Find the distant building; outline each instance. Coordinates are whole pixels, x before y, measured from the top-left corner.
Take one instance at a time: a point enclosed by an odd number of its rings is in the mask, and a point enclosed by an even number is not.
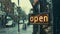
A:
[[[15,17],[16,16],[14,16],[16,11],[17,11],[16,7],[17,7],[13,2],[12,4],[11,0],[0,0],[0,17],[1,19],[0,18],[1,22],[0,26],[2,23],[2,26],[5,26],[7,22],[7,16],[11,17],[14,21]],[[2,16],[1,17],[1,15],[2,15]]]

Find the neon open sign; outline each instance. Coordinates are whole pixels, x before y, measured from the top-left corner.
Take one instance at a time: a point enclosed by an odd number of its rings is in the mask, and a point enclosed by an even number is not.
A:
[[[38,15],[30,15],[30,18],[29,19],[30,23],[35,24],[48,24],[49,19],[48,18],[48,14],[42,14]]]

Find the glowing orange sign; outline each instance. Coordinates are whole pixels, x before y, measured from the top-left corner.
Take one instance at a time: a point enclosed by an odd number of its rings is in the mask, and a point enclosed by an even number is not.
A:
[[[29,20],[30,22],[35,24],[38,23],[45,24],[43,23],[48,23],[48,14],[43,14],[39,15],[31,15]]]

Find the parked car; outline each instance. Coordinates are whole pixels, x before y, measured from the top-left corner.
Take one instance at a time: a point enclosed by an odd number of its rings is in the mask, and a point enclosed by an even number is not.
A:
[[[12,17],[7,17],[7,20],[6,27],[14,27],[15,26],[15,22],[10,18]]]

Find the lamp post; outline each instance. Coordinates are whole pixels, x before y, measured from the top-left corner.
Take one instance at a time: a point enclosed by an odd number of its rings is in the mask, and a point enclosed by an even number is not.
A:
[[[19,22],[19,18],[18,21],[18,34],[21,34],[19,33],[20,31]],[[19,6],[19,0],[18,1],[18,8]],[[18,11],[19,11],[19,10],[18,9]]]

